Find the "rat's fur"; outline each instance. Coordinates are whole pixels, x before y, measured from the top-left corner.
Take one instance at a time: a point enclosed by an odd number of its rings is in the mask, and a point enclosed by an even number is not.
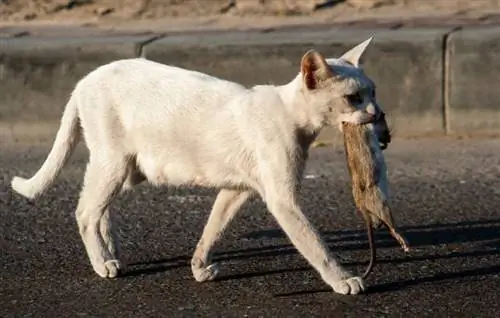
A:
[[[363,280],[346,271],[332,255],[297,203],[297,194],[308,153],[309,146],[324,126],[346,122],[361,124],[372,121],[381,111],[376,102],[373,83],[357,65],[371,38],[350,50],[338,59],[327,59],[315,51],[307,51],[300,62],[300,72],[290,83],[281,86],[263,85],[250,88],[201,73],[140,59],[121,60],[100,67],[89,74],[77,84],[62,116],[60,128],[48,157],[36,174],[30,179],[15,177],[12,181],[13,189],[28,198],[36,198],[52,184],[81,137],[85,139],[90,155],[76,212],[77,223],[91,263],[96,273],[103,277],[115,277],[122,266],[118,258],[117,242],[109,206],[118,193],[145,180],[155,185],[195,185],[220,189],[191,262],[192,272],[197,281],[212,280],[219,271],[210,260],[211,249],[242,205],[252,196],[258,194],[298,250],[337,293],[356,294],[364,289]],[[378,133],[377,124],[370,124],[371,129]]]
[[[385,160],[377,138],[374,136],[372,131],[363,126],[355,125],[343,123],[344,145],[347,158],[348,167],[352,180],[352,193],[356,205],[362,213],[369,215],[373,225],[378,228],[381,217],[392,222],[392,216],[387,205],[389,197],[387,175]],[[382,124],[386,125],[385,120]]]
[[[374,135],[373,131],[364,126],[343,123],[344,144],[348,168],[352,181],[352,193],[357,210],[366,223],[371,255],[369,265],[363,276],[364,279],[369,275],[375,263],[376,254],[376,250],[373,238],[373,227],[378,228],[382,223],[388,227],[390,232],[400,243],[406,252],[408,249],[407,243],[396,231],[394,221],[389,203],[389,191],[387,176],[387,170],[383,153],[379,143],[379,138]],[[386,127],[385,131],[389,132],[384,116],[381,116],[378,125]],[[385,139],[391,140],[390,133]]]

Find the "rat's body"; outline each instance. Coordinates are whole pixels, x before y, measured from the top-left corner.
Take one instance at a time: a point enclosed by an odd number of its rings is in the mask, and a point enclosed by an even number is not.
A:
[[[363,125],[359,126],[343,123],[344,143],[349,172],[352,179],[352,191],[354,200],[358,211],[364,219],[367,227],[371,256],[369,265],[363,276],[364,279],[369,275],[375,263],[376,255],[376,250],[373,238],[373,228],[379,228],[382,222],[387,226],[391,234],[402,246],[405,251],[410,251],[404,239],[396,231],[390,208],[388,204],[388,185],[386,167],[384,158],[381,147],[378,140],[370,129]]]

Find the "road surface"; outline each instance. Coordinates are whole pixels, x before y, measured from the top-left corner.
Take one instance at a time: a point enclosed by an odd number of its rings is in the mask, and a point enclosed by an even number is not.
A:
[[[500,140],[462,140],[444,139],[400,140],[396,139],[386,152],[389,169],[395,217],[413,248],[407,256],[385,230],[378,231],[379,263],[367,281],[369,288],[364,295],[344,296],[334,294],[290,244],[260,200],[256,199],[246,204],[216,249],[215,260],[220,263],[221,271],[218,281],[199,284],[193,280],[188,263],[216,194],[213,190],[157,188],[143,185],[119,197],[111,208],[120,218],[124,259],[128,265],[123,277],[111,280],[102,279],[92,271],[81,243],[73,215],[86,159],[85,149],[79,148],[53,187],[36,202],[31,202],[11,192],[9,184],[13,175],[31,176],[44,159],[50,145],[24,143],[0,146],[0,317],[401,317],[496,317],[500,309]],[[301,196],[303,210],[320,230],[331,249],[350,270],[362,274],[369,255],[362,221],[355,214],[350,191],[350,185],[342,149],[319,148],[312,151]]]

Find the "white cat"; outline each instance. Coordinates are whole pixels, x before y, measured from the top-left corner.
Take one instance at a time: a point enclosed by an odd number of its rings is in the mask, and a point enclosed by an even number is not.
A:
[[[376,120],[382,112],[375,100],[373,83],[358,66],[361,56],[370,42],[371,38],[344,54],[341,58],[325,60],[318,52],[311,50],[302,57],[299,74],[289,83],[283,86],[261,85],[250,88],[201,73],[161,64],[141,58],[116,61],[100,67],[83,78],[76,86],[66,107],[51,151],[39,171],[30,179],[13,177],[12,188],[27,198],[36,198],[54,182],[82,135],[90,154],[76,213],[80,233],[93,268],[102,277],[115,277],[121,268],[109,205],[119,192],[146,180],[155,185],[195,185],[220,188],[219,192],[191,263],[194,277],[198,281],[212,280],[218,272],[216,265],[210,263],[210,251],[229,222],[249,197],[258,194],[298,250],[338,294],[356,294],[364,289],[363,281],[346,271],[328,251],[318,234],[297,205],[297,190],[300,183],[310,144],[325,125],[336,125],[342,121],[369,125],[382,139],[387,129],[385,122],[379,124]]]

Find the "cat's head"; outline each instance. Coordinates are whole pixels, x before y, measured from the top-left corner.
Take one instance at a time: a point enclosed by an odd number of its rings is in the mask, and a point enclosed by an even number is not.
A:
[[[368,124],[377,136],[381,144],[386,146],[391,140],[391,134],[385,119],[385,113],[376,98],[376,86],[373,80],[366,75],[361,66],[363,54],[372,40],[372,37],[354,47],[338,58],[331,58],[325,59],[319,52],[312,50],[305,53],[301,61],[302,93],[309,116],[317,122],[328,125],[338,125],[339,114],[355,112],[361,122]]]

